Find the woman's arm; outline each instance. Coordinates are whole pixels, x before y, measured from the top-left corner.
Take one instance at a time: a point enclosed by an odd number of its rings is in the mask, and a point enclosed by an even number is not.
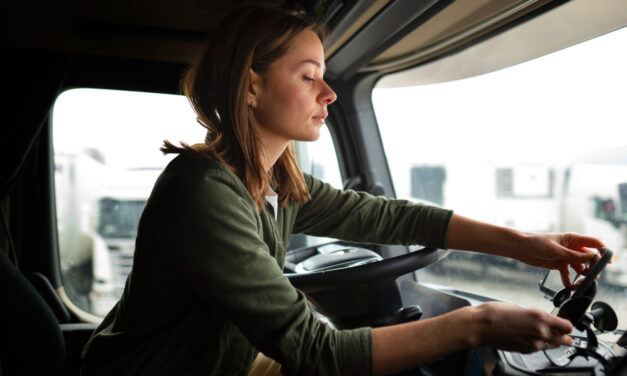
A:
[[[301,233],[317,236],[322,236],[363,243],[411,245],[415,244],[443,248],[446,231],[453,211],[431,206],[418,204],[405,200],[390,199],[380,196],[376,197],[364,192],[358,192],[350,190],[342,191],[309,175],[305,176],[312,199],[299,207],[293,226],[293,233]]]
[[[383,327],[373,329],[373,371],[375,375],[387,374],[414,367],[422,363],[434,360],[446,354],[477,346],[489,346],[502,349],[521,352],[531,352],[571,344],[572,340],[568,335],[572,329],[571,322],[537,309],[526,309],[513,304],[496,302],[490,302],[478,306],[462,308],[441,316],[399,325]]]
[[[155,200],[157,207],[150,217],[154,221],[151,236],[156,237],[160,252],[164,252],[169,267],[182,278],[199,304],[206,310],[204,319],[197,318],[199,331],[211,322],[220,341],[227,340],[229,349],[239,348],[246,352],[248,343],[283,365],[281,371],[285,375],[323,374],[327,375],[368,374],[371,369],[371,330],[367,328],[337,331],[316,318],[309,307],[306,297],[292,286],[271,254],[273,250],[263,241],[263,221],[252,199],[237,176],[220,164],[199,160],[178,160],[179,165],[158,190],[162,196]],[[281,215],[289,216],[286,210]]]
[[[569,285],[568,267],[571,266],[579,273],[585,269],[585,264],[597,257],[597,253],[590,249],[604,247],[603,243],[595,238],[572,233],[556,234],[545,234],[525,233],[512,229],[485,223],[454,214],[449,226],[445,240],[447,248],[474,251],[507,257],[521,261],[530,265],[559,270],[564,284]]]
[[[422,363],[434,360],[446,354],[477,346],[487,346],[519,352],[529,352],[571,344],[572,340],[568,335],[572,330],[572,324],[568,321],[540,310],[523,308],[511,303],[491,302],[476,306],[463,308],[438,317],[399,325],[373,329],[373,370],[375,374],[386,374],[410,368]],[[604,247],[599,239],[570,233],[564,234],[532,234],[477,221],[454,214],[449,225],[445,240],[447,248],[475,251],[513,258],[531,265],[560,270],[564,283],[569,285],[568,272],[569,265],[579,272],[586,268],[584,264],[593,260],[598,255],[590,249]]]

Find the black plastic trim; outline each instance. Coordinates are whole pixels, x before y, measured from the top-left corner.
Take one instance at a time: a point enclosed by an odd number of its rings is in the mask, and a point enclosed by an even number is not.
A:
[[[386,259],[376,262],[338,270],[316,272],[303,274],[285,274],[289,279],[293,286],[304,292],[315,292],[336,289],[371,282],[401,275],[421,268],[436,262],[447,256],[450,251],[448,250],[427,247],[417,251],[412,252],[399,256]]]
[[[511,29],[560,6],[571,1],[572,0],[553,0],[526,14],[491,31],[467,42],[444,53],[432,57],[428,59],[412,65],[386,73],[387,74],[404,72],[436,61],[456,54],[483,42]],[[381,74],[382,78],[385,74]]]
[[[427,13],[433,6],[444,1],[440,0],[398,0],[391,3],[384,8],[367,24],[327,61],[327,75],[332,78],[341,78],[346,79],[354,75],[357,71],[390,46],[435,14],[431,12]],[[445,1],[447,5],[453,1]],[[429,17],[422,17],[425,13]]]

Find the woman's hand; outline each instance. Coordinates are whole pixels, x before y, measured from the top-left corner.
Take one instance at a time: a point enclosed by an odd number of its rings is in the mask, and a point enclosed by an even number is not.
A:
[[[488,346],[505,350],[527,353],[572,344],[572,338],[568,335],[573,329],[572,324],[567,320],[537,309],[529,309],[513,304],[498,302],[488,302],[473,308],[474,321],[478,326],[478,345]]]
[[[437,359],[454,352],[479,346],[488,346],[500,349],[525,353],[572,344],[572,340],[569,335],[573,328],[572,324],[568,321],[540,310],[523,308],[513,304],[497,302],[490,302],[475,306],[464,307],[439,316],[397,325],[373,328],[372,336],[373,370],[375,375],[392,373],[411,368],[419,364]]]
[[[446,247],[454,249],[467,250],[508,257],[521,261],[530,265],[559,270],[565,287],[570,285],[569,274],[569,265],[577,272],[585,274],[586,264],[593,265],[601,256],[592,249],[605,247],[601,241],[593,237],[580,235],[572,233],[556,234],[530,234],[474,220],[455,214],[452,219],[446,235]]]
[[[598,249],[604,247],[604,244],[599,240],[593,237],[580,235],[573,233],[566,233],[562,234],[528,234],[523,237],[524,241],[517,244],[516,251],[512,253],[510,257],[516,259],[533,266],[542,267],[549,269],[559,270],[564,286],[570,286],[569,266],[573,268],[579,274],[584,273],[587,268],[586,264],[593,265],[600,259],[600,254],[592,249]]]

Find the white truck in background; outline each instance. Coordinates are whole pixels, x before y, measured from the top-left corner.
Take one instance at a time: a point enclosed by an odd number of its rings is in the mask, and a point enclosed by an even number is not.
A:
[[[602,281],[621,287],[627,287],[627,164],[581,162],[572,165],[565,173],[560,216],[561,220],[560,227],[561,231],[571,231],[579,233],[592,235],[601,239],[607,247],[613,250],[615,255],[612,263],[607,265],[602,276]]]
[[[532,232],[575,232],[600,238],[615,254],[613,262],[606,267],[600,281],[622,288],[627,287],[627,148],[618,148],[613,150],[579,158],[564,166],[536,165],[492,165],[450,164],[411,166],[410,173],[411,178],[410,189],[411,200],[450,207],[468,216],[500,225]],[[517,267],[518,263],[506,259],[492,260],[488,262]],[[487,262],[482,255],[473,255],[471,257],[479,263]]]
[[[108,171],[103,191],[98,203],[98,221],[97,232],[105,241],[110,252],[114,287],[118,296],[123,290],[126,278],[131,269],[138,223],[148,197],[157,178],[163,168],[131,168],[124,170],[112,170]]]
[[[97,203],[102,194],[104,182],[105,160],[101,153],[94,149],[88,149],[73,153],[55,153],[55,183],[57,232],[60,261],[65,290],[72,301],[80,308],[88,312],[92,311],[92,295],[110,295],[113,288],[110,277],[111,273],[107,245],[103,238],[96,232],[95,221],[97,217]]]
[[[55,158],[55,176],[58,234],[61,265],[64,284],[70,297],[81,309],[97,315],[104,315],[115,303],[123,290],[126,279],[131,270],[138,222],[153,185],[162,168],[134,168],[119,170],[106,165],[104,158],[97,150],[88,149],[75,153],[56,153]]]

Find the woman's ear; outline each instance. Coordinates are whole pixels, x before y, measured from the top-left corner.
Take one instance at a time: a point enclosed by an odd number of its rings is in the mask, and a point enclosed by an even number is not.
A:
[[[251,68],[249,71],[249,82],[247,98],[248,103],[248,107],[252,108],[256,107],[257,103],[257,99],[260,91],[260,76]]]

